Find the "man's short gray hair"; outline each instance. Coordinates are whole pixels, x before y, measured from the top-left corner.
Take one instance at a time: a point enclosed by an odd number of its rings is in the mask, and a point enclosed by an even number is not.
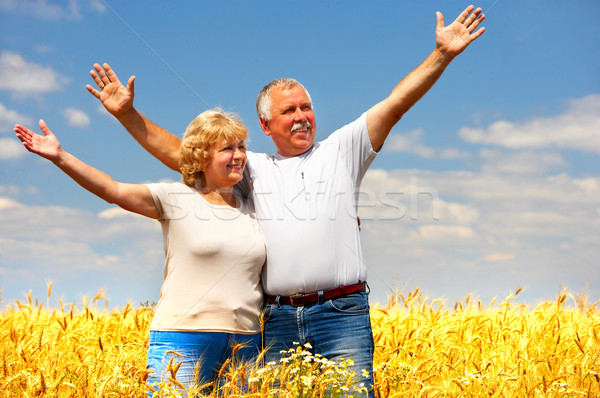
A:
[[[301,87],[304,91],[310,102],[312,103],[310,95],[304,86],[296,80],[292,78],[281,78],[272,81],[268,84],[259,92],[256,103],[257,113],[260,119],[271,120],[271,102],[270,95],[274,87],[279,87],[285,89],[290,89],[296,86]]]

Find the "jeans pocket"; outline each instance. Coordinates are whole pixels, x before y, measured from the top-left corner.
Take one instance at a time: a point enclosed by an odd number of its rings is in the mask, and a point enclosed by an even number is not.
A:
[[[274,304],[266,304],[263,309],[261,314],[263,322],[266,322],[271,319],[273,311],[273,308]]]
[[[343,297],[332,299],[328,301],[329,305],[332,309],[341,313],[345,313],[350,314],[367,313],[369,312],[368,293],[364,292],[354,293],[347,295]]]

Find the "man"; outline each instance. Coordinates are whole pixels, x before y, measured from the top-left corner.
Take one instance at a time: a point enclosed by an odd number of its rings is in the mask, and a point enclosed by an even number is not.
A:
[[[264,338],[268,361],[280,359],[281,351],[290,348],[293,342],[310,343],[314,351],[332,360],[351,359],[358,383],[363,383],[373,397],[372,384],[373,339],[369,317],[368,293],[366,289],[366,268],[363,261],[357,222],[357,194],[363,176],[393,127],[410,108],[430,89],[453,59],[484,32],[484,27],[477,29],[484,18],[481,9],[468,6],[451,25],[445,26],[442,14],[437,12],[436,47],[424,61],[398,84],[387,98],[375,105],[353,122],[339,129],[322,142],[315,143],[316,123],[309,94],[304,87],[292,79],[280,79],[272,82],[260,92],[257,101],[257,111],[262,129],[273,141],[278,151],[273,155],[248,153],[246,176],[240,190],[252,198],[267,245],[267,264],[263,271],[263,286],[266,296]],[[148,151],[172,169],[178,170],[179,139],[142,116],[133,106],[134,76],[124,88],[106,63],[102,69],[97,63],[91,74],[101,91],[86,86]]]

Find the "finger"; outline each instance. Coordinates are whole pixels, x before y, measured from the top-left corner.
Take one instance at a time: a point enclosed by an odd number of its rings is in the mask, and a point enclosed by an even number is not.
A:
[[[482,35],[485,31],[485,27],[483,27],[471,35],[471,39],[472,41],[476,39]]]
[[[120,83],[120,82],[116,74],[112,69],[109,64],[105,63],[104,62],[103,66],[106,71],[107,75],[108,78],[110,82],[116,82]]]
[[[467,18],[464,23],[465,26],[470,26],[476,19],[481,12],[481,10],[479,7],[478,9],[471,13]]]
[[[105,73],[101,66],[97,63],[96,62],[93,66],[93,67],[98,78],[99,79],[101,80],[103,75],[105,75]]]
[[[90,75],[98,87],[102,90],[105,86],[106,84],[102,81],[100,77],[96,71],[92,70],[91,72],[90,70]]]
[[[99,64],[94,64],[94,69],[95,69],[103,84],[106,85],[110,83],[110,80],[105,71]]]
[[[29,137],[23,136],[18,133],[16,135],[23,145],[28,151],[31,151],[32,145],[31,138]]]
[[[31,140],[32,139],[28,136],[24,135],[20,132],[18,132],[17,131],[16,136],[24,145],[26,144],[30,144]]]
[[[86,85],[86,89],[93,95],[98,99],[102,98],[101,97],[101,92],[95,89],[90,85]]]
[[[136,78],[135,76],[131,76],[128,81],[127,86],[127,90],[132,93],[134,92],[134,82]]]
[[[436,14],[437,19],[437,23],[436,30],[440,30],[444,28],[444,18],[441,12],[437,11]]]
[[[15,125],[14,131],[24,136],[30,136],[34,134],[32,131],[25,127],[17,124],[18,125]]]
[[[467,29],[471,34],[478,28],[481,23],[485,18],[485,14],[481,14],[471,25],[467,27]],[[480,32],[477,37],[478,37],[482,34]],[[475,37],[472,35],[471,35],[473,40]]]
[[[53,134],[47,126],[44,120],[40,118],[39,122],[39,126],[41,130],[44,134],[46,136],[53,135]]]
[[[472,12],[475,7],[473,5],[469,5],[456,19],[455,22],[461,23],[461,24],[467,19],[468,15]]]
[[[32,137],[33,132],[32,132],[23,126],[19,125],[15,125],[15,126],[14,130],[18,139],[26,146],[31,143]]]
[[[472,33],[481,22],[479,18],[482,10],[479,8],[468,17],[464,24]]]

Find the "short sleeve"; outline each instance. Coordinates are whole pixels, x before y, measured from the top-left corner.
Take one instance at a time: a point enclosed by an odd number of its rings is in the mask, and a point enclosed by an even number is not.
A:
[[[146,184],[152,195],[155,204],[159,212],[161,220],[184,218],[190,210],[190,200],[193,200],[194,191],[189,187],[181,183],[153,183],[149,184]]]
[[[377,153],[372,147],[368,132],[366,120],[366,111],[359,118],[335,131],[326,141],[334,140],[338,143],[340,156],[344,161],[349,172],[355,181],[360,181],[377,154]]]

